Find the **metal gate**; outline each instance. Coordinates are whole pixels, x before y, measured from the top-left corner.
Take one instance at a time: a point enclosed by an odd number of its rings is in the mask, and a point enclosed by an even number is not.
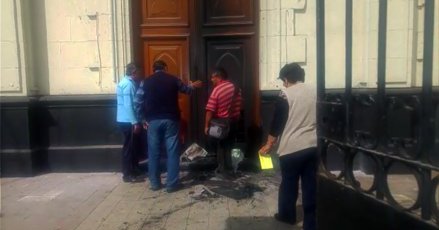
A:
[[[346,0],[346,35],[345,88],[341,92],[325,89],[325,0],[317,0],[317,70],[319,150],[321,155],[322,176],[346,187],[351,188],[361,195],[367,196],[405,214],[412,216],[415,220],[433,227],[439,225],[438,197],[437,197],[439,177],[439,87],[433,87],[433,45],[434,27],[434,0],[425,0],[423,62],[422,87],[418,88],[398,89],[386,89],[386,62],[387,0],[379,0],[377,88],[368,90],[352,89],[352,37],[353,5],[352,0]],[[414,202],[407,204],[393,194],[388,181],[395,175],[412,177],[416,179],[417,188],[413,188],[416,193]],[[328,159],[335,155],[340,156],[343,165],[339,173],[330,172]],[[353,171],[359,167],[371,177],[369,184],[362,184]]]

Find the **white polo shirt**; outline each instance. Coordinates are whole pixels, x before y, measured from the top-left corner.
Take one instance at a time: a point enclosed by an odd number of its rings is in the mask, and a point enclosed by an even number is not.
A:
[[[317,146],[316,123],[316,89],[313,87],[303,83],[299,82],[294,85],[282,90],[286,96],[289,107],[288,118],[286,122],[285,127],[281,136],[278,149],[278,153],[280,156],[293,153],[305,149]]]

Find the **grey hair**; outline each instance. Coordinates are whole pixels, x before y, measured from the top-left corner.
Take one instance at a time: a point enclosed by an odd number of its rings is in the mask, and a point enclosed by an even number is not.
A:
[[[136,71],[140,68],[138,64],[134,62],[129,62],[131,63],[128,63],[126,67],[126,72],[124,73],[128,76],[133,76]]]

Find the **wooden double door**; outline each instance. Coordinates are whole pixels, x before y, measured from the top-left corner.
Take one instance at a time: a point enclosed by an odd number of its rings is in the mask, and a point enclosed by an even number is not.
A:
[[[215,66],[222,66],[229,73],[229,79],[241,88],[244,101],[243,112],[243,118],[240,123],[241,128],[240,141],[245,143],[249,137],[248,132],[254,128],[259,127],[259,104],[258,49],[257,37],[259,0],[134,0],[133,5],[133,18],[135,58],[143,62],[146,76],[152,73],[152,63],[159,59],[164,60],[168,66],[168,71],[185,81],[192,80],[200,80],[204,82],[204,87],[190,97],[183,95],[178,96],[182,120],[182,134],[184,141],[204,141],[203,132],[205,105],[212,88],[209,75],[211,69]]]

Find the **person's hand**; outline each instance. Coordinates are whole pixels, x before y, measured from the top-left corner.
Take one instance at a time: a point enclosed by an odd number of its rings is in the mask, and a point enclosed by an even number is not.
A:
[[[136,134],[140,133],[141,129],[141,128],[140,124],[134,124],[133,127],[133,133]]]
[[[204,131],[205,135],[208,135],[209,127],[207,126],[205,126]]]
[[[202,81],[198,80],[194,82],[190,81],[189,84],[191,87],[197,88],[201,88],[203,84]]]
[[[272,144],[268,144],[268,143],[266,144],[262,147],[260,148],[258,152],[259,152],[259,154],[263,155],[267,155],[270,150],[271,150],[272,146]]]
[[[147,122],[143,122],[143,124],[142,124],[144,129],[147,130],[149,125]]]

